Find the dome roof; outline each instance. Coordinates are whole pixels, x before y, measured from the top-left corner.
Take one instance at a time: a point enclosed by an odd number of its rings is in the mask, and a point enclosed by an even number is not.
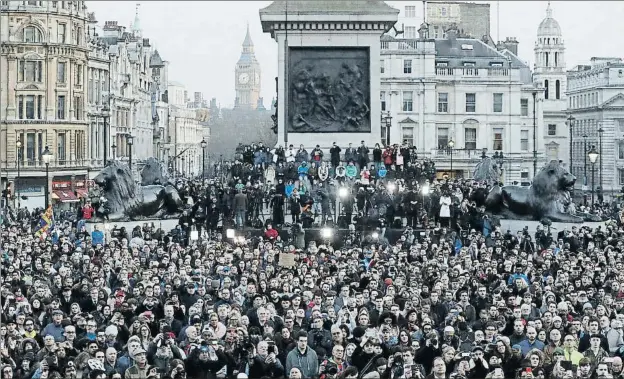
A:
[[[539,37],[558,37],[562,36],[561,29],[558,22],[552,17],[552,10],[550,6],[550,2],[549,1],[546,13],[546,17],[541,22],[538,28],[537,35]]]

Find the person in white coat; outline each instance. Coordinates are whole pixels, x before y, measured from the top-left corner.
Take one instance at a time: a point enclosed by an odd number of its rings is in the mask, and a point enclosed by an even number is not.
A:
[[[452,200],[448,192],[446,192],[441,195],[439,203],[440,205],[439,217],[441,226],[445,226],[450,227],[450,222],[451,212],[450,207],[452,203]]]

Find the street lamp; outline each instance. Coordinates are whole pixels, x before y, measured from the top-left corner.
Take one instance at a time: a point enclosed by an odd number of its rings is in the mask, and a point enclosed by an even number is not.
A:
[[[205,162],[206,152],[207,142],[203,138],[201,142],[202,152],[202,180],[205,176]]]
[[[587,154],[589,158],[592,165],[592,187],[591,192],[592,198],[591,197],[592,204],[592,208],[594,205],[594,182],[595,164],[598,158],[599,154],[600,153],[596,150],[595,145],[592,145],[591,149]]]
[[[112,148],[113,160],[113,161],[116,160],[117,146],[114,142],[111,147]]]
[[[20,206],[20,195],[19,191],[20,187],[19,188],[20,170],[20,164],[22,153],[21,155],[22,149],[22,143],[21,139],[16,140],[17,155],[16,153],[17,161],[17,176],[15,180],[16,193],[18,202],[18,209]]]
[[[183,155],[181,158],[182,165],[181,166],[181,172],[182,176],[184,176],[185,166],[185,158]]]
[[[587,144],[587,137],[589,137],[585,134],[581,137],[583,137],[584,143],[583,145],[584,149],[583,149],[586,154],[585,156],[584,154],[584,161],[583,182],[584,180],[583,185],[587,186],[587,179],[588,179],[586,171],[587,171],[587,160],[589,149],[588,151]]]
[[[494,154],[493,158],[496,163],[500,173],[502,175],[503,166],[504,162],[504,156],[502,151],[498,151]]]
[[[573,172],[572,168],[573,156],[573,127],[575,119],[571,114],[567,117],[567,121],[569,128],[569,169],[572,174]]]
[[[103,165],[104,167],[107,163],[108,159],[109,147],[109,139],[108,120],[110,109],[107,104],[104,104],[102,108],[101,113],[103,117],[104,128],[103,132],[104,146],[105,146],[103,150],[104,154],[103,159]]]
[[[127,144],[129,147],[128,153],[129,155],[128,159],[128,163],[130,170],[131,173],[132,171],[132,153],[133,139],[134,137],[130,134],[128,134],[126,138],[127,142]]]
[[[451,178],[454,178],[453,169],[453,150],[455,143],[453,139],[450,139],[448,142],[448,147],[450,151],[450,164]]]
[[[603,176],[602,169],[602,139],[604,130],[603,130],[601,126],[598,130],[599,136],[599,155],[600,159],[599,166],[599,187],[601,191],[603,191],[603,187],[602,174]]]
[[[49,204],[49,165],[52,159],[53,159],[53,155],[50,151],[48,147],[46,145],[45,149],[42,154],[42,158],[46,168],[46,174],[45,195],[45,205],[46,209],[48,208]]]

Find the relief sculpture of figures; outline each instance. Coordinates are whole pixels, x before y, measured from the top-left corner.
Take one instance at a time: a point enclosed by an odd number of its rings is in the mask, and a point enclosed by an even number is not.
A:
[[[297,49],[291,52],[289,108],[289,131],[302,133],[313,132],[370,132],[370,83],[368,73],[368,56],[366,51],[353,49]]]

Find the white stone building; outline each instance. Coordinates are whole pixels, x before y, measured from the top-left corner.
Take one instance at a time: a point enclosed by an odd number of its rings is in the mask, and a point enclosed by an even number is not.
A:
[[[201,174],[202,154],[201,142],[204,135],[203,127],[198,120],[203,117],[196,109],[187,107],[187,92],[185,87],[179,83],[175,82],[169,82],[168,90],[169,100],[168,130],[167,143],[164,145],[168,152],[169,167],[177,174],[188,176]]]
[[[89,179],[97,175],[98,170],[102,168],[108,160],[112,159],[109,116],[110,112],[109,106],[110,62],[107,45],[97,37],[97,28],[93,26],[89,28],[88,36],[90,49],[88,54],[87,73],[87,112],[89,124],[87,136],[88,140],[87,147]],[[96,23],[95,15],[91,12],[89,21],[92,25]]]
[[[534,50],[535,53],[533,79],[537,86],[544,88],[543,106],[544,128],[544,142],[546,155],[548,159],[562,160],[569,167],[569,127],[567,123],[567,103],[566,94],[567,86],[565,52],[564,42],[559,24],[552,16],[552,10],[549,4],[544,18],[538,27]],[[580,176],[577,183],[581,183]]]
[[[542,90],[533,86],[529,68],[508,50],[497,51],[480,40],[457,38],[456,30],[447,30],[447,39],[426,39],[426,29],[422,27],[420,39],[397,39],[384,35],[381,44],[381,94],[382,123],[381,139],[383,143],[410,143],[417,147],[420,155],[434,158],[439,175],[448,174],[469,177],[485,149],[490,157],[495,152],[503,153],[504,159],[502,180],[506,183],[516,182],[528,184],[533,176],[534,156],[535,150],[538,169],[543,163],[543,122],[541,104]],[[533,92],[538,100],[533,118]],[[454,142],[451,165],[450,139]]]
[[[102,41],[107,44],[110,61],[111,84],[110,99],[110,140],[113,147],[113,159],[128,161],[130,152],[132,151],[133,170],[137,171],[144,160],[155,155],[154,131],[152,108],[152,71],[150,67],[152,52],[149,39],[143,38],[137,13],[131,32],[126,32],[126,28],[120,25],[115,21],[106,21],[103,30]],[[131,150],[127,141],[132,136],[133,145]]]
[[[589,150],[593,144],[600,154],[595,167],[595,187],[602,186],[605,192],[619,192],[624,183],[624,63],[621,58],[591,58],[591,65],[580,65],[567,73],[567,91],[568,111],[574,119],[572,127],[572,152],[573,172],[579,179],[587,175],[587,184],[591,189],[591,164],[587,157],[586,146]]]

